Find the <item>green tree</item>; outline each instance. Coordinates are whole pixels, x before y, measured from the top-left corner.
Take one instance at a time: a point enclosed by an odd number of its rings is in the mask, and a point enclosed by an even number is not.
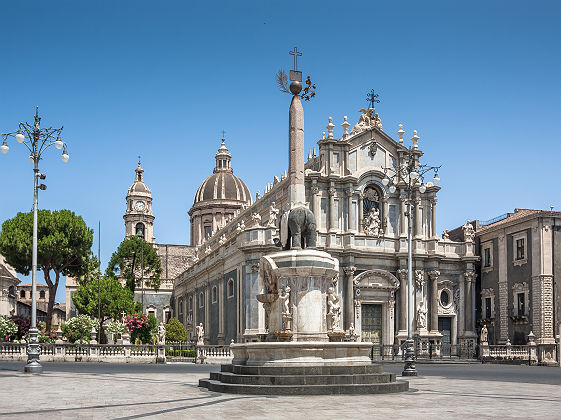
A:
[[[90,250],[93,242],[93,232],[86,225],[83,219],[70,210],[60,210],[51,212],[50,210],[38,210],[38,254],[37,258],[38,270],[43,272],[45,282],[49,289],[49,300],[47,310],[46,329],[50,332],[55,297],[61,276],[79,277],[85,274],[93,256]],[[2,230],[0,234],[0,253],[4,255],[7,263],[13,266],[19,274],[29,275],[32,268],[33,213],[18,213],[14,218],[6,220],[2,225]],[[50,277],[54,271],[54,280]]]
[[[98,303],[101,317],[99,321],[102,325],[108,318],[121,319],[122,312],[129,314],[142,310],[140,302],[134,302],[134,295],[132,291],[126,287],[122,286],[116,278],[107,276],[100,279],[96,279],[88,282],[84,285],[78,287],[72,298],[73,301],[79,313],[88,315],[95,318],[98,318]]]
[[[143,277],[145,286],[158,290],[161,282],[160,278],[162,270],[160,258],[152,244],[147,242],[144,239],[132,236],[125,239],[119,246],[116,252],[113,253],[107,268],[106,275],[114,277],[120,276],[125,278],[127,287],[134,292]]]
[[[179,320],[175,318],[171,318],[165,326],[165,334],[166,342],[178,342],[187,340],[187,331],[183,325]]]

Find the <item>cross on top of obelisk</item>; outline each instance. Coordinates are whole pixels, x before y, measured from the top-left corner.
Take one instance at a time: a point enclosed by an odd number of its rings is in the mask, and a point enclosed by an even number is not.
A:
[[[375,103],[379,103],[380,102],[379,98],[378,100],[379,94],[376,94],[374,89],[371,89],[370,93],[367,94],[367,100],[369,104],[369,108],[375,109]]]
[[[297,47],[294,47],[294,50],[290,51],[289,50],[289,54],[294,56],[294,69],[290,71],[290,79],[291,81],[302,82],[302,72],[297,70],[297,57],[302,56],[302,52],[298,51]]]
[[[295,46],[293,51],[290,51],[289,54],[294,56],[294,70],[297,71],[297,58],[300,56],[302,56],[302,52],[297,50],[297,47]]]

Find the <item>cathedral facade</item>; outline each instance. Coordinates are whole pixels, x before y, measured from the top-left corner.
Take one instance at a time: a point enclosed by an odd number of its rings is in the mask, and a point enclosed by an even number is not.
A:
[[[395,169],[404,164],[410,155],[419,162],[423,155],[416,135],[412,137],[411,154],[403,139],[404,131],[399,127],[396,141],[384,131],[379,117],[368,110],[362,114],[350,133],[346,116],[342,124],[342,135],[336,139],[331,117],[324,134],[308,157],[305,167],[305,199],[317,222],[317,248],[339,259],[340,269],[336,292],[344,303],[344,327],[357,333],[360,340],[386,345],[401,343],[407,336],[407,220],[405,187],[399,184],[392,189],[385,186],[383,181],[389,168]],[[193,334],[194,326],[203,323],[206,343],[213,344],[259,340],[267,334],[268,324],[263,306],[255,297],[265,289],[258,274],[260,257],[279,250],[273,240],[279,237],[278,222],[282,213],[288,209],[288,181],[285,175],[275,176],[262,195],[258,192],[253,203],[246,185],[232,173],[230,155],[223,141],[217,154],[215,172],[206,179],[196,193],[193,207],[190,211],[192,245],[196,245],[192,264],[176,278],[173,293],[173,313]],[[423,188],[414,187],[412,204],[414,300],[415,316],[413,323],[414,334],[426,342],[458,344],[475,341],[475,264],[478,258],[474,253],[472,236],[458,243],[436,233],[436,210],[438,186],[428,181]]]

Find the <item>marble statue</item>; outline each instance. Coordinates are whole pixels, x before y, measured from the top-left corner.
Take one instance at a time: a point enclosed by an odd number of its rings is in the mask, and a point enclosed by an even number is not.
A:
[[[166,330],[163,322],[160,322],[159,326],[158,327],[158,343],[162,345],[166,344],[165,343],[165,336]]]
[[[204,345],[204,328],[202,323],[200,323],[196,328],[197,341],[197,345],[200,346],[200,345]]]
[[[256,225],[260,225],[261,221],[261,215],[258,213],[253,213],[251,217],[252,217],[253,223]]]
[[[268,226],[272,227],[276,227],[277,225],[278,216],[280,211],[279,209],[275,207],[275,202],[273,201],[269,210],[269,217]]]
[[[353,128],[350,135],[353,135],[369,129],[373,127],[378,127],[376,128],[382,129],[382,125],[381,120],[378,114],[374,113],[374,108],[370,108],[366,109],[364,108],[357,111],[362,113],[357,124]]]
[[[442,238],[444,241],[448,241],[449,239],[449,237],[448,230],[444,230],[442,234]]]
[[[290,295],[290,288],[288,285],[285,289],[281,290],[281,294],[280,292],[279,297],[282,307],[282,313],[285,317],[286,315],[290,316],[290,309],[289,305]]]
[[[328,327],[329,330],[339,330],[339,324],[341,311],[341,307],[339,302],[339,298],[335,291],[333,287],[328,287],[328,318],[330,321]]]
[[[469,220],[468,220],[464,226],[462,228],[464,232],[464,240],[467,242],[473,242],[475,237],[475,232],[473,227]]]
[[[364,232],[368,235],[379,237],[381,230],[380,213],[377,208],[373,208],[366,214],[363,220]]]
[[[480,337],[480,342],[483,343],[487,343],[488,341],[488,330],[486,326],[486,324],[484,324],[481,330]]]
[[[425,302],[423,301],[419,306],[417,310],[417,328],[421,329],[425,329],[427,326],[427,310]]]

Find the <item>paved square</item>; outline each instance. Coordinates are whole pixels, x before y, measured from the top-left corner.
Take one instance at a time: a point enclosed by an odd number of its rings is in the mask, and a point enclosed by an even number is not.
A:
[[[561,368],[470,364],[452,365],[419,365],[420,377],[411,379],[411,392],[389,395],[341,396],[263,397],[212,393],[198,387],[198,380],[219,367],[187,364],[151,365],[63,364],[44,364],[44,375],[32,376],[22,373],[22,363],[0,362],[0,381],[2,388],[0,395],[0,418],[23,419],[75,418],[84,419],[186,418],[207,419],[259,419],[263,418],[282,419],[304,418],[313,419],[409,418],[492,418],[560,418]],[[402,364],[386,364],[385,371],[400,372]]]

